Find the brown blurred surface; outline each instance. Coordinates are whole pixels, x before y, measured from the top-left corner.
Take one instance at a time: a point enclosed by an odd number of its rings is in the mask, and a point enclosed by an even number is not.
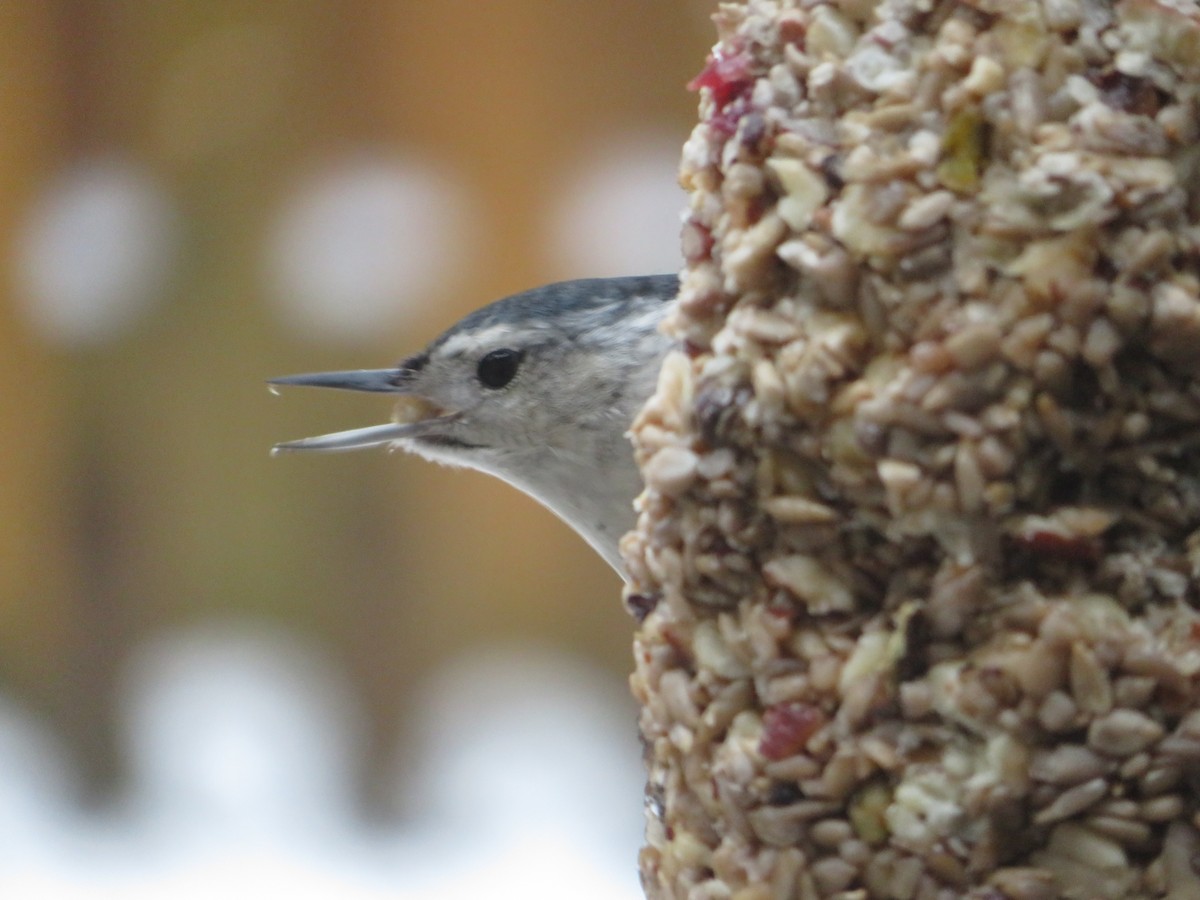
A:
[[[707,2],[610,2],[278,3],[26,0],[0,10],[0,234],[4,285],[0,310],[0,424],[0,689],[53,718],[101,790],[122,771],[111,737],[115,678],[131,647],[160,627],[227,614],[269,620],[318,638],[350,671],[372,717],[370,754],[377,765],[390,754],[405,717],[406,688],[438,659],[488,640],[517,636],[553,643],[605,664],[619,680],[628,669],[630,624],[619,606],[619,581],[575,536],[528,500],[485,478],[383,454],[271,459],[266,450],[277,440],[380,421],[388,409],[375,398],[266,393],[263,379],[288,372],[383,365],[416,348],[472,307],[535,283],[594,273],[569,271],[545,252],[545,215],[572,164],[615,133],[645,131],[684,139],[694,117],[694,98],[683,89],[711,42]],[[451,171],[471,203],[473,233],[451,287],[433,294],[404,329],[377,329],[371,338],[325,342],[288,326],[282,306],[269,304],[263,274],[272,223],[309,172],[362,147],[378,155],[415,153]],[[15,242],[41,197],[68,166],[109,158],[136,168],[171,202],[178,240],[159,292],[129,326],[100,341],[55,341],[23,315]]]

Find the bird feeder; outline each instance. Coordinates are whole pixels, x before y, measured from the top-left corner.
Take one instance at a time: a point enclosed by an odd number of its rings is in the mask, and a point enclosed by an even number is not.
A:
[[[640,865],[647,896],[675,900],[771,900],[775,898],[977,898],[1023,900],[1200,897],[1200,53],[1200,7],[1188,0],[751,0],[718,8],[718,43],[697,79],[701,119],[683,149],[681,179],[689,195],[681,294],[667,328],[679,342],[633,432],[645,484],[637,530],[626,538],[627,604],[639,619],[632,682],[646,748],[648,831]]]

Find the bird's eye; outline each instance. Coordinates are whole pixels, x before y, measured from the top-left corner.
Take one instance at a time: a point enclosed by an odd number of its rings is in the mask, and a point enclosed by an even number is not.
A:
[[[481,358],[477,367],[477,377],[483,386],[492,389],[502,388],[509,384],[515,376],[523,357],[523,352],[512,349],[505,348],[492,351]]]

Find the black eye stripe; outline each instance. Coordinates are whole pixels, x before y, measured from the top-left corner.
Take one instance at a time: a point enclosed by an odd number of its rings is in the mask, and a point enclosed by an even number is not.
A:
[[[508,348],[503,348],[489,352],[478,361],[477,368],[477,377],[483,386],[492,389],[501,389],[511,382],[517,372],[524,355],[521,351]]]

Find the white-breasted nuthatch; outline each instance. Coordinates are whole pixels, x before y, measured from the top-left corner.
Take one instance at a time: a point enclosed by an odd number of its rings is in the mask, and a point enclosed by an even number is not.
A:
[[[642,486],[627,433],[636,413],[652,393],[662,361],[672,342],[658,330],[679,285],[674,274],[570,281],[548,285],[502,299],[466,316],[417,354],[388,369],[317,373],[271,379],[270,384],[315,386],[401,395],[391,423],[277,444],[273,451],[337,451],[384,445],[452,466],[466,466],[494,475],[534,497],[568,523],[618,572],[623,571],[617,543],[634,522],[633,501]]]

